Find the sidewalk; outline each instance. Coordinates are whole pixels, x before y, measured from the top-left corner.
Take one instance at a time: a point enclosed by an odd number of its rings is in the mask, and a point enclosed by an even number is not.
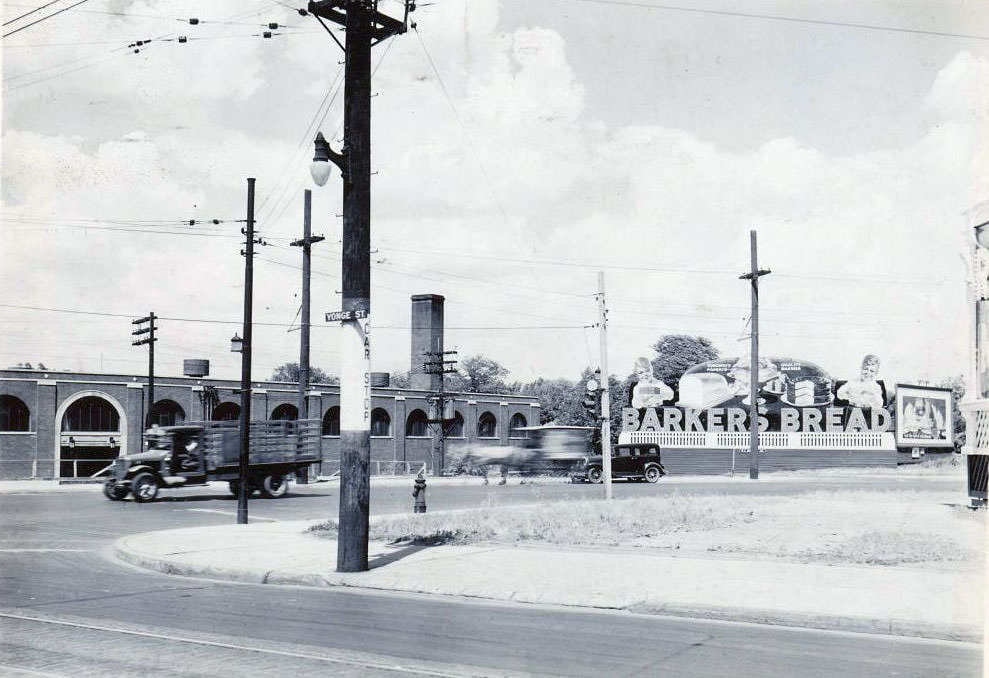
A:
[[[304,532],[311,522],[294,521],[179,529],[128,536],[115,542],[116,555],[127,562],[166,573],[259,583],[358,587],[406,592],[464,596],[507,601],[629,610],[638,613],[662,614],[978,642],[983,642],[984,577],[981,573],[925,570],[895,567],[831,566],[782,562],[677,556],[637,549],[572,549],[495,544],[471,546],[392,546],[371,542],[368,573],[335,573],[336,542]]]

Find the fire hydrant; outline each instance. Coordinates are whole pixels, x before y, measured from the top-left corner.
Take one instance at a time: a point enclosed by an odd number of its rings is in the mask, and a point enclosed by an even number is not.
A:
[[[414,489],[412,495],[415,499],[414,506],[414,513],[426,513],[426,502],[425,498],[426,488],[426,481],[421,470],[414,481]]]

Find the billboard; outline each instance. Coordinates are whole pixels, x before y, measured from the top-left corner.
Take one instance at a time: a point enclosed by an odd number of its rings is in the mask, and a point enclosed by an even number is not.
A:
[[[944,388],[898,384],[896,392],[896,442],[899,447],[953,447],[953,405],[951,388]]]
[[[744,432],[749,430],[750,386],[753,380],[757,381],[759,431],[824,433],[883,432],[890,430],[891,418],[886,408],[888,397],[884,382],[878,379],[879,359],[871,353],[863,359],[858,377],[846,380],[836,380],[813,362],[785,357],[760,358],[758,368],[753,370],[748,356],[710,361],[689,368],[674,386],[653,377],[650,362],[644,358],[638,359],[626,406],[622,412],[622,431],[690,432]]]

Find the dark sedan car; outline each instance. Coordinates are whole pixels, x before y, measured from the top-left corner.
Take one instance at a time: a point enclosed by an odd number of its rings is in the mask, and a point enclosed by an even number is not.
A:
[[[666,473],[661,463],[659,447],[653,444],[621,444],[612,446],[611,465],[612,479],[623,478],[634,480],[644,480],[651,483],[655,483]],[[602,455],[588,457],[583,473],[575,474],[574,479],[583,479],[593,483],[599,483],[603,481]]]

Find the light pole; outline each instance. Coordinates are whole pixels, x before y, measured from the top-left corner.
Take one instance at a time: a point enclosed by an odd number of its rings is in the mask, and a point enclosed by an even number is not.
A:
[[[329,160],[340,168],[343,180],[342,302],[341,312],[328,315],[327,320],[342,322],[340,348],[341,355],[340,390],[341,425],[340,440],[341,478],[337,569],[343,573],[368,570],[370,425],[371,399],[369,320],[370,308],[370,250],[371,50],[374,45],[407,30],[409,15],[415,8],[415,0],[404,0],[404,18],[399,20],[378,12],[378,0],[309,0],[307,11],[316,18],[345,52],[344,97],[344,149],[342,154],[335,153],[320,133],[316,139],[316,157],[311,168],[314,181],[321,186],[329,177]],[[344,26],[346,39],[342,45],[324,20]]]
[[[344,214],[342,241],[342,288],[341,311],[328,313],[327,320],[341,322],[340,355],[340,490],[337,570],[344,572],[364,571],[368,569],[368,554],[370,481],[369,472],[370,450],[370,341],[369,336],[370,290],[370,220],[369,145],[365,142],[361,153],[348,146],[341,155],[333,151],[322,134],[318,133],[314,143],[315,155],[310,169],[314,182],[322,186],[329,178],[331,161],[340,168],[343,180]],[[346,110],[345,127],[349,130],[366,127],[367,121],[361,119],[365,112],[359,105],[356,113],[349,104]],[[354,99],[359,102],[365,98],[361,96]]]

